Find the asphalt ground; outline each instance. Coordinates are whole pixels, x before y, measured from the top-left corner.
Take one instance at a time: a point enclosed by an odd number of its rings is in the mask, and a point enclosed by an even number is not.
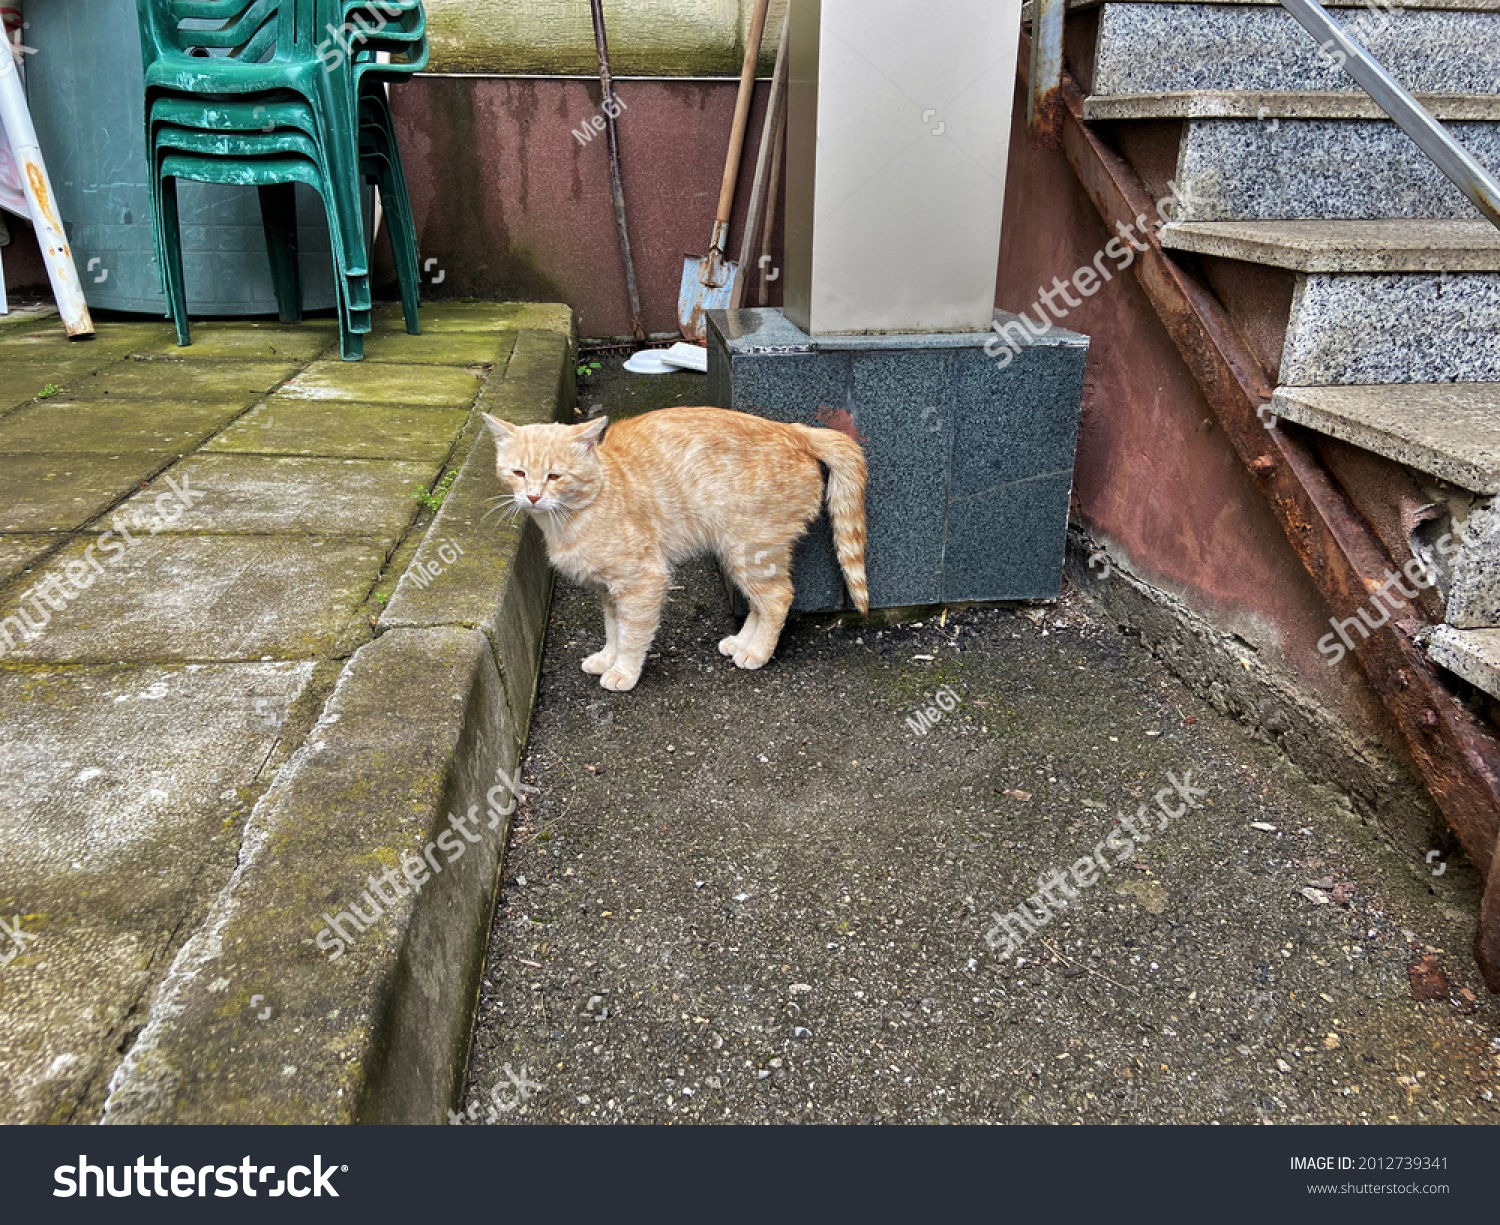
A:
[[[792,622],[764,671],[738,672],[715,646],[735,625],[717,572],[705,561],[681,571],[640,685],[625,695],[605,691],[578,667],[603,636],[597,601],[558,582],[523,780],[531,786],[511,834],[480,1001],[463,1122],[1495,1123],[1500,1120],[1500,1004],[1486,994],[1469,953],[1478,903],[1471,877],[1398,851],[1339,795],[1299,772],[1270,741],[1201,702],[1085,595],[1069,590],[1057,606],[936,611],[904,626],[810,618]],[[1053,870],[1067,871],[1166,786],[1170,775],[1207,793],[1087,887],[1015,950],[991,947],[995,912],[1014,910]],[[923,735],[906,722],[946,685],[959,704]]]

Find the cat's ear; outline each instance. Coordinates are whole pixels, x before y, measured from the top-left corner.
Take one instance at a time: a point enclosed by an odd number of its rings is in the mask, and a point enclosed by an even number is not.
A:
[[[485,422],[495,437],[497,443],[504,443],[509,441],[519,428],[486,413],[482,415]]]
[[[598,444],[608,424],[608,418],[602,416],[575,429],[574,442],[586,453],[591,452]]]

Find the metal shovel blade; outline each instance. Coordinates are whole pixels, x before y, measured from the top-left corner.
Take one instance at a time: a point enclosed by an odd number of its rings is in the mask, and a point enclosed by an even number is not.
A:
[[[685,339],[706,343],[705,310],[729,309],[734,285],[739,269],[738,263],[688,255],[685,260],[678,307],[679,328]]]

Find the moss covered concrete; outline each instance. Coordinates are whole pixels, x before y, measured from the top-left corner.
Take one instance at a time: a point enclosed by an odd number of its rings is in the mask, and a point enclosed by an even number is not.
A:
[[[473,449],[476,395],[504,379],[521,329],[494,321],[548,318],[544,309],[470,308],[438,337],[406,337],[385,311],[376,327],[383,360],[356,366],[326,360],[332,329],[227,325],[194,329],[201,344],[168,353],[169,330],[157,325],[101,326],[86,400],[70,395],[0,407],[0,464],[21,478],[0,488],[0,673],[0,907],[23,915],[38,941],[0,969],[0,1120],[96,1121],[112,1091],[112,1115],[274,1121],[440,1117],[460,1079],[503,828],[343,965],[348,977],[298,962],[313,936],[305,921],[339,896],[332,886],[399,863],[410,842],[435,835],[453,804],[466,811],[517,756],[532,691],[499,679],[535,673],[549,580],[543,558],[503,531],[485,541],[490,600],[514,610],[471,619],[516,633],[463,627],[459,609],[430,609],[432,628],[393,629],[372,643],[383,594],[395,588],[433,514],[412,495]],[[76,357],[58,325],[0,328],[0,386],[16,371],[65,371]],[[273,868],[277,886],[244,898],[244,940],[223,944],[216,922],[250,867],[291,849]],[[550,352],[554,412],[571,388],[572,320],[563,308],[556,337],[526,339],[526,353]],[[194,1055],[181,1102],[143,1072],[146,1052],[173,1047]],[[176,1008],[188,965],[206,940],[221,960],[197,1011]],[[267,1027],[284,1012],[299,1016],[306,1071],[287,1073],[286,1032]],[[267,395],[308,368],[319,398]],[[454,485],[455,507],[474,503],[479,470]],[[194,505],[166,523],[156,516],[189,489]],[[35,594],[50,573],[62,578],[49,608]],[[25,629],[15,615],[23,601],[40,625]],[[118,1066],[145,1026],[129,1069]],[[100,553],[106,531],[122,549]]]
[[[95,518],[167,464],[171,456],[158,452],[138,451],[91,452],[81,448],[73,454],[19,454],[0,451],[0,462],[6,475],[6,494],[0,501],[0,532],[68,532]],[[0,422],[0,438],[5,437],[5,423]]]
[[[377,459],[445,459],[468,415],[467,402],[465,408],[313,401],[269,400],[261,403],[206,445],[209,452],[296,455]]]
[[[432,0],[428,3],[432,70],[450,72],[593,74],[598,69],[588,6],[561,0],[530,0],[522,5],[493,0]],[[739,75],[752,5],[746,0],[617,0],[607,11],[611,63],[617,76],[676,76]],[[761,57],[761,72],[771,72],[787,0],[772,0]]]
[[[353,364],[340,361],[316,361],[285,383],[271,400],[272,406],[288,401],[333,401],[449,408],[460,403],[467,405],[477,393],[483,374],[477,369],[433,368],[429,365],[399,364],[391,361]]]
[[[0,418],[0,454],[40,453],[74,457],[88,453],[112,455],[124,452],[151,452],[180,455],[191,451],[244,410],[240,402],[169,401],[165,403],[103,395],[90,403],[61,398],[26,404]]]

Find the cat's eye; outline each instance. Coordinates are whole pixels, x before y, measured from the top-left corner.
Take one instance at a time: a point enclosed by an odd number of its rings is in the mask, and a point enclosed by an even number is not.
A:
[[[524,470],[518,470],[513,470],[513,475],[519,478],[525,479],[526,474]]]
[[[559,479],[558,474],[554,473],[549,473],[545,479],[549,481]]]

